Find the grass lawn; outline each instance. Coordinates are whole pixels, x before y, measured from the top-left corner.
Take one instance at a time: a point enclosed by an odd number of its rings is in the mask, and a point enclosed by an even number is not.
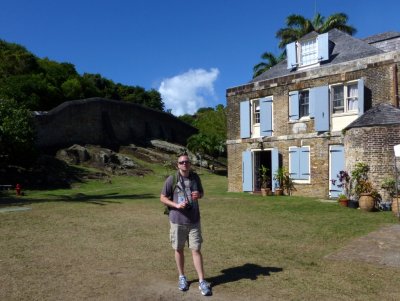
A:
[[[177,291],[177,279],[175,263],[168,239],[169,224],[158,199],[165,171],[155,166],[155,174],[143,177],[113,177],[111,183],[96,181],[76,184],[72,189],[47,191],[26,191],[26,195],[17,199],[17,204],[2,204],[0,198],[0,207],[25,206],[32,210],[0,213],[0,300],[204,300],[194,283],[187,293]],[[214,284],[212,300],[398,300],[400,293],[398,282],[398,269],[353,261],[329,260],[324,257],[338,250],[354,239],[386,225],[397,223],[390,212],[367,213],[306,197],[265,197],[240,193],[227,193],[226,177],[204,173],[201,177],[207,194],[201,201],[201,208],[204,242],[203,251],[207,278]],[[187,251],[186,274],[190,280],[196,280],[196,274]]]

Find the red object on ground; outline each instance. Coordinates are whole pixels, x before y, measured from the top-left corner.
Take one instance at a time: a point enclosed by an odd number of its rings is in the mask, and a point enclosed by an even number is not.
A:
[[[16,189],[16,193],[18,196],[21,195],[21,185],[20,184],[16,184],[16,188],[14,189]]]

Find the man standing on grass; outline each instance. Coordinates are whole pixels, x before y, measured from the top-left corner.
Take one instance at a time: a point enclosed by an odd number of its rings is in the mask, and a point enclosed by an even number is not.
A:
[[[212,292],[210,284],[204,280],[203,260],[201,250],[202,237],[201,233],[200,214],[198,201],[203,195],[203,188],[199,176],[195,173],[191,171],[191,167],[188,155],[186,153],[178,157],[178,170],[175,176],[169,176],[166,180],[162,189],[160,201],[169,207],[170,233],[170,239],[172,247],[175,251],[175,259],[179,275],[178,289],[184,291],[190,289],[184,271],[184,246],[188,240],[188,245],[192,252],[193,261],[199,280],[199,288],[203,296],[211,296]]]

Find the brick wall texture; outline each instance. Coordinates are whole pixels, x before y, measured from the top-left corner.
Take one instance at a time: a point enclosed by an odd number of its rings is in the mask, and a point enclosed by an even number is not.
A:
[[[346,158],[346,170],[351,172],[356,162],[362,162],[367,163],[370,169],[368,176],[369,179],[373,181],[375,190],[376,188],[381,195],[385,194],[385,192],[381,187],[382,181],[386,178],[393,178],[395,173],[394,166],[394,145],[400,144],[400,123],[399,125],[379,126],[360,128],[354,128],[347,130],[344,139]]]

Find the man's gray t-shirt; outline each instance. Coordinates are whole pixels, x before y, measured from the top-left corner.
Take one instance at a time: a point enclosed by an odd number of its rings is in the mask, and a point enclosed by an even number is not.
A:
[[[198,191],[203,195],[203,188],[200,179],[197,174],[191,172],[188,178],[177,175],[176,179],[178,183],[173,183],[174,179],[174,176],[169,176],[165,182],[161,193],[176,203],[184,202],[186,197],[192,205],[190,209],[182,209],[170,208],[169,218],[172,223],[179,224],[194,224],[200,222],[200,212],[199,208],[198,201],[191,201],[191,191]],[[171,190],[175,187],[174,191]],[[183,185],[181,184],[183,179]]]

